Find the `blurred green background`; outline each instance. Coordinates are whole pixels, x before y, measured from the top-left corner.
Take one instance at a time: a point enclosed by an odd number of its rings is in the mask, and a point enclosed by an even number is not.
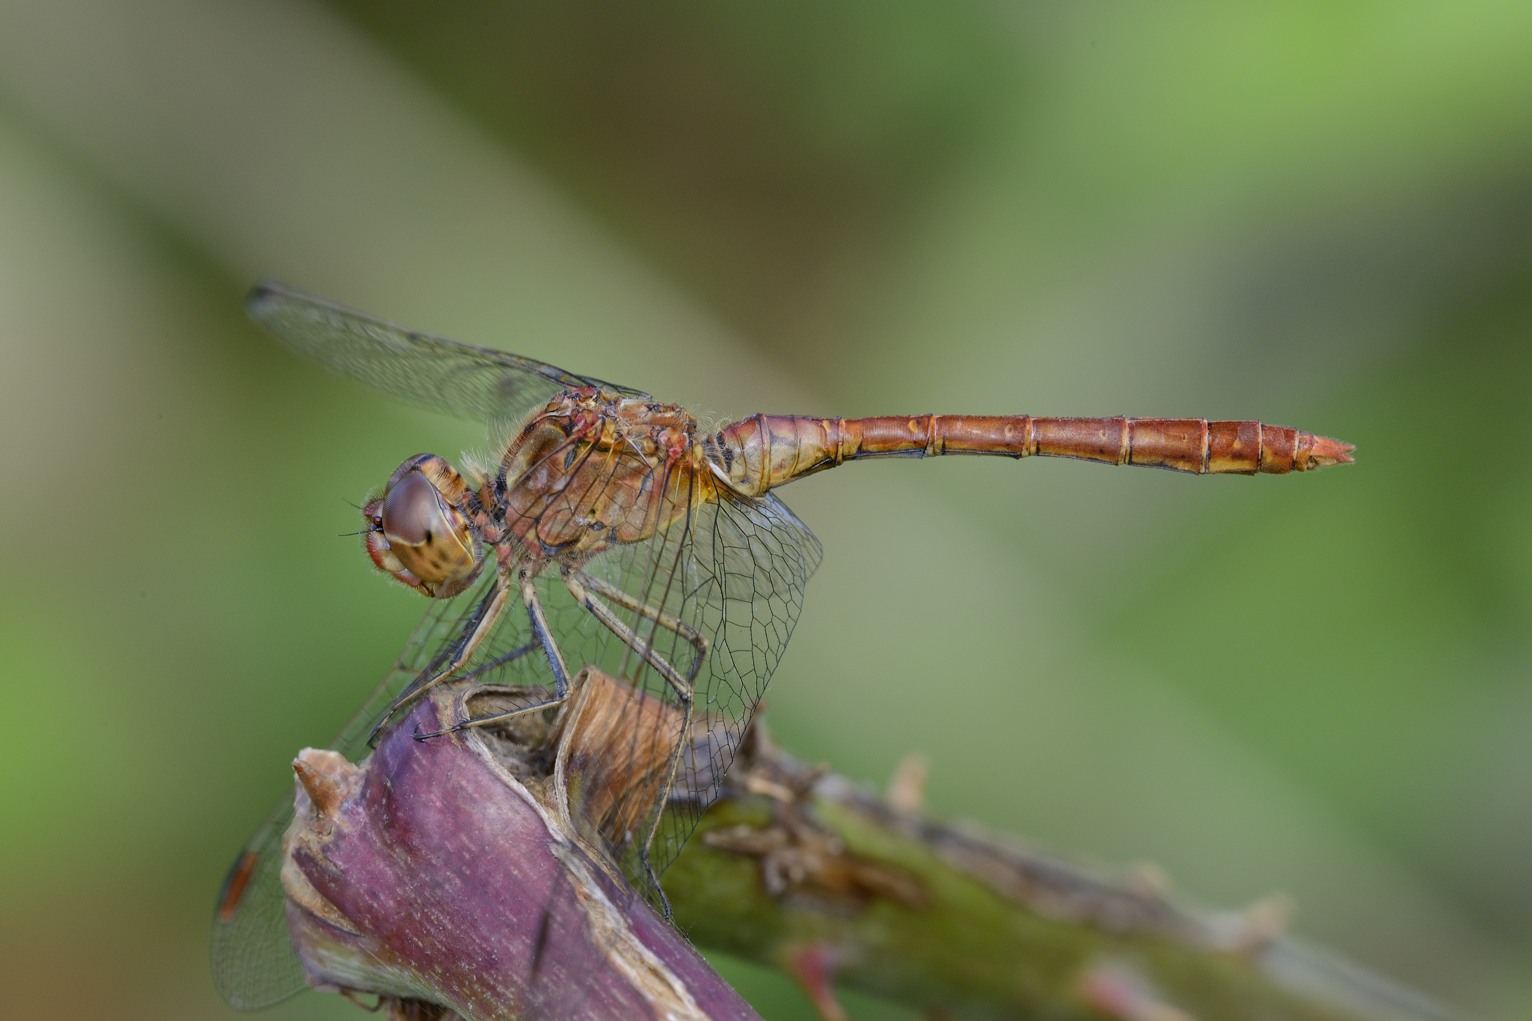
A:
[[[1299,934],[1489,1017],[1532,1015],[1532,477],[1525,462],[1532,355],[1532,9],[1526,2],[1201,4],[779,3],[769,5],[483,4],[0,1],[0,440],[6,452],[0,676],[9,735],[0,747],[0,983],[12,1016],[143,1019],[226,1018],[205,963],[211,901],[232,854],[287,785],[295,750],[326,741],[389,663],[424,605],[366,569],[352,508],[408,454],[482,445],[476,425],[409,411],[290,357],[243,319],[243,291],[265,273],[422,329],[532,355],[686,403],[710,422],[759,410],[844,415],[938,411],[1257,417],[1357,442],[1359,464],[1310,477],[1209,479],[1072,464],[961,459],[856,465],[786,492],[827,548],[802,624],[771,688],[769,720],[790,750],[877,784],[912,750],[931,757],[930,805],[1090,863],[1162,865],[1190,899],[1234,907],[1277,889],[1297,899]],[[723,962],[769,1018],[808,1016],[799,993],[773,972]],[[269,1012],[274,1020],[360,1017],[340,998],[308,993]],[[857,1018],[912,1016],[853,996]]]

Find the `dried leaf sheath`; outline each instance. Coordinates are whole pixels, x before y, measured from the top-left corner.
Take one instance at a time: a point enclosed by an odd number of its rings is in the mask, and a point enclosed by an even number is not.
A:
[[[650,809],[671,791],[676,747],[681,743],[679,799],[698,786],[695,776],[697,756],[690,741],[682,741],[683,715],[664,702],[621,683],[599,671],[585,670],[579,675],[570,709],[561,718],[560,759],[556,776],[562,790],[566,791],[575,828],[590,839],[596,840],[618,860],[651,825]]]

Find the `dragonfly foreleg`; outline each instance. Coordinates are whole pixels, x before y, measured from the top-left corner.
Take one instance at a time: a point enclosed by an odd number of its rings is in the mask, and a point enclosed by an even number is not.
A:
[[[474,681],[504,666],[541,647],[540,643],[534,639],[508,652],[475,666],[472,670],[466,671],[458,675],[458,679],[462,681]]]
[[[444,680],[464,665],[491,631],[499,617],[509,593],[509,586],[498,575],[490,591],[476,609],[471,625],[452,646],[452,650],[444,664],[432,664],[436,671],[428,677],[424,673],[393,701],[369,734],[368,745],[374,745],[382,729],[398,711]]]
[[[568,699],[570,688],[570,677],[567,666],[549,627],[544,609],[537,594],[532,570],[524,566],[517,570],[517,587],[527,610],[535,644],[528,643],[502,658],[514,658],[530,647],[540,646],[546,655],[554,681],[555,690],[553,695],[540,701],[511,710],[462,720],[440,731],[417,734],[416,739],[425,740],[468,728],[502,721],[560,705]]]

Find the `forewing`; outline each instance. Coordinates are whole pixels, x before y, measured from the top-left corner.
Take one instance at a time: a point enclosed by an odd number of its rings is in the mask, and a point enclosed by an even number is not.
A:
[[[223,885],[215,913],[211,956],[216,987],[231,1005],[240,1009],[255,1009],[276,1003],[306,988],[303,972],[290,946],[281,878],[283,837],[294,815],[293,797],[285,797],[242,849]],[[493,572],[486,572],[485,578],[454,599],[434,601],[391,670],[369,698],[328,746],[355,763],[368,753],[367,740],[372,728],[395,697],[446,655],[494,580]]]
[[[565,371],[547,363],[493,349],[478,347],[404,329],[367,314],[290,288],[276,281],[261,281],[246,300],[249,315],[294,350],[336,372],[349,376],[393,397],[428,410],[481,421],[520,420],[564,388],[596,386],[630,395],[643,396],[636,391]]]

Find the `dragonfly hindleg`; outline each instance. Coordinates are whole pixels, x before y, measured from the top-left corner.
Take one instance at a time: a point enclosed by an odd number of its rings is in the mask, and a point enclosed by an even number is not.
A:
[[[706,657],[707,639],[687,623],[657,608],[649,606],[613,585],[581,571],[566,571],[564,575],[565,584],[577,601],[634,652],[644,659],[672,688],[681,702],[687,706],[691,704],[695,680]],[[672,632],[692,646],[697,655],[684,676],[654,648],[651,640],[639,634],[618,616],[602,599],[608,599]]]
[[[671,909],[651,859],[649,851],[658,833],[669,791],[674,785],[691,729],[694,710],[694,686],[708,652],[708,638],[690,624],[629,594],[617,586],[581,571],[566,570],[564,580],[572,596],[627,646],[645,660],[662,677],[675,693],[681,709],[681,720],[676,742],[667,762],[664,792],[651,809],[636,852],[655,903],[665,918],[671,917]],[[602,600],[609,600],[669,631],[691,645],[696,656],[684,676],[663,656],[654,649],[651,641],[639,635]]]

